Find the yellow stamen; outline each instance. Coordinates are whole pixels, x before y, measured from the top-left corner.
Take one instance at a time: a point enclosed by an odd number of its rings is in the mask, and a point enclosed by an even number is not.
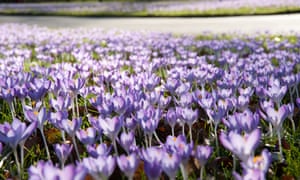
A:
[[[37,111],[35,111],[33,112],[35,116],[38,116],[39,112]]]
[[[263,161],[263,157],[261,156],[255,156],[253,159],[253,163],[257,163],[261,161]]]

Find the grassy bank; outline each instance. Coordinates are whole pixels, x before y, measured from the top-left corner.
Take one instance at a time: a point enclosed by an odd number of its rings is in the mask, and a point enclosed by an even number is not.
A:
[[[82,3],[74,4],[70,7],[59,7],[59,4],[31,4],[32,6],[16,4],[16,6],[10,5],[5,6],[0,4],[0,15],[8,15],[47,16],[65,16],[88,17],[203,17],[226,16],[236,16],[259,15],[285,14],[294,13],[300,13],[300,6],[294,5],[274,6],[260,6],[256,7],[242,6],[237,8],[223,7],[216,6],[216,8],[211,7],[211,8],[201,10],[196,8],[194,9],[179,9],[168,9],[164,7],[161,9],[148,9],[148,3],[143,3],[131,4],[127,3],[117,3],[113,4],[107,3],[103,3],[103,7],[96,3],[92,4]],[[67,4],[62,4],[64,6]],[[125,7],[123,10],[123,6]]]

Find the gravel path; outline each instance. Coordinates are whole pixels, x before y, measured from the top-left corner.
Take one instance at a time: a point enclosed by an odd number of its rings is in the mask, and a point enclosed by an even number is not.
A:
[[[90,28],[117,29],[133,31],[142,31],[142,30],[158,32],[169,32],[177,34],[198,34],[203,32],[222,33],[230,33],[234,32],[251,34],[268,31],[272,33],[281,33],[300,32],[300,14],[289,14],[287,15],[254,16],[227,17],[203,18],[87,18],[65,17],[30,16],[0,16],[0,24],[5,23],[23,23],[33,25],[46,26],[50,28],[76,28],[81,27]]]

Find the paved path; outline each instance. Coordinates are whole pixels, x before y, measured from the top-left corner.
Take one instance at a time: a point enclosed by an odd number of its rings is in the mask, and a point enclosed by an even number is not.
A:
[[[288,15],[255,16],[228,17],[202,18],[86,18],[64,17],[47,17],[39,16],[35,17],[31,16],[0,16],[0,24],[9,22],[14,23],[24,23],[32,25],[35,24],[41,26],[46,26],[50,28],[65,28],[63,27],[71,28],[84,27],[88,28],[93,27],[97,27],[105,29],[117,29],[138,31],[143,30],[151,31],[170,32],[177,34],[197,34],[208,31],[215,33],[242,32],[240,33],[255,34],[257,31],[262,32],[269,31],[272,33],[289,33],[292,31],[300,33],[300,14],[292,14]]]

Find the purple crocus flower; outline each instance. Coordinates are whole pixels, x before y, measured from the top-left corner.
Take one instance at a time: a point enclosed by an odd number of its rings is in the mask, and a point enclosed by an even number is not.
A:
[[[160,109],[155,109],[154,107],[150,106],[145,109],[141,109],[137,114],[137,117],[140,121],[141,126],[144,131],[148,134],[152,134],[154,132],[158,125],[160,117],[161,112]]]
[[[170,179],[175,179],[177,172],[180,166],[181,160],[180,156],[178,154],[174,153],[168,153],[167,151],[163,151],[163,159],[161,164],[162,168],[163,171],[167,174]]]
[[[275,102],[277,103],[275,104],[280,104],[281,101],[285,94],[286,94],[287,90],[287,86],[285,86],[281,85],[279,79],[277,79],[271,78],[269,81],[270,87],[266,90],[266,94]]]
[[[296,100],[296,104],[299,109],[300,107],[300,98],[297,98]]]
[[[176,137],[174,136],[168,136],[166,141],[165,145],[164,145],[167,152],[174,153],[178,154],[183,161],[189,160],[188,159],[192,153],[193,145],[192,143],[188,144],[186,138],[184,137],[186,136],[180,135]]]
[[[190,108],[181,108],[180,114],[181,116],[188,125],[190,128],[194,122],[197,121],[198,117],[198,111],[196,110],[194,110]]]
[[[16,91],[15,87],[16,87],[18,83],[17,79],[13,78],[14,77],[7,75],[5,75],[1,77],[0,84],[1,88],[0,91],[0,97],[6,100],[8,103],[12,102],[16,94]]]
[[[123,124],[123,116],[117,116],[110,118],[106,118],[102,119],[102,118],[99,119],[99,123],[104,134],[112,140],[115,140],[118,135],[119,132]]]
[[[68,120],[64,120],[61,122],[61,126],[64,131],[72,137],[76,135],[75,134],[80,128],[82,122],[82,118],[74,118],[72,121],[67,119]]]
[[[82,163],[83,165],[90,175],[91,175],[96,179],[108,179],[109,177],[113,172],[115,168],[116,162],[115,158],[114,157],[109,155],[110,156],[99,156],[96,158],[89,157],[82,160]]]
[[[149,180],[155,180],[159,178],[162,171],[161,163],[162,161],[163,150],[160,148],[153,146],[146,149],[142,149],[141,154],[141,158],[144,162],[144,169],[147,176]]]
[[[120,114],[120,115],[125,113],[127,109],[128,106],[124,98],[120,96],[115,96],[117,97],[113,97],[112,100],[113,108],[116,113]]]
[[[45,107],[41,107],[39,111],[38,108],[40,107],[32,109],[31,109],[28,107],[24,107],[25,115],[26,119],[31,122],[36,122],[38,123],[38,127],[42,132],[45,121],[49,119],[50,115],[49,111],[48,113]]]
[[[76,135],[79,140],[84,144],[93,144],[95,141],[96,136],[96,132],[95,128],[91,127],[88,128],[84,130],[82,129],[78,129],[80,130],[76,132]]]
[[[71,104],[71,100],[70,96],[66,95],[67,96],[59,96],[55,99],[51,99],[50,102],[51,106],[57,111],[69,110],[67,109],[69,108]]]
[[[134,153],[130,154],[128,156],[122,155],[118,157],[117,158],[117,163],[122,172],[129,178],[127,179],[132,179],[137,168],[139,164],[139,160],[138,156]]]
[[[134,132],[132,131],[128,132],[130,133],[123,132],[120,136],[119,144],[120,142],[120,144],[128,154],[130,151],[131,146],[135,145],[135,141]]]
[[[112,146],[108,146],[107,144],[103,143],[102,143],[98,145],[94,144],[95,145],[87,145],[87,151],[91,157],[96,158],[99,156],[108,156],[110,154]]]
[[[234,113],[234,115],[230,116],[229,116],[225,119],[224,117],[223,119],[223,123],[231,130],[237,131],[239,133],[242,131],[246,131],[244,132],[249,133],[251,132],[258,127],[259,121],[259,116],[257,113],[253,113],[248,109],[247,109],[241,113]]]
[[[26,139],[30,136],[37,126],[37,122],[35,122],[31,123],[28,127],[23,121],[22,123],[19,119],[15,118],[11,124],[10,124],[6,122],[4,124],[0,124],[0,141],[4,143],[9,145],[12,149],[16,149],[18,144],[23,143],[25,143]]]
[[[69,144],[55,144],[54,147],[55,152],[60,161],[61,161],[62,167],[64,167],[65,162],[70,154],[72,150],[73,146]]]
[[[200,165],[203,166],[205,165],[212,152],[212,148],[209,146],[205,146],[199,145],[195,147],[197,148],[196,149],[194,153],[195,158],[199,161]]]
[[[180,84],[181,83],[177,80],[179,79],[169,78],[166,83],[165,85],[165,89],[171,93],[171,94],[175,94],[175,91]]]
[[[228,135],[221,131],[220,140],[224,147],[228,149],[239,158],[243,161],[247,161],[252,152],[254,151],[259,144],[261,133],[259,129],[255,129],[255,130],[248,134],[242,135],[234,131],[230,131]]]
[[[270,121],[276,130],[277,130],[281,129],[283,121],[288,117],[289,113],[289,109],[288,105],[283,105],[279,107],[277,111],[274,107],[267,107],[265,111],[267,116],[267,118],[266,120]]]
[[[267,172],[272,159],[271,154],[268,150],[264,149],[262,152],[262,154],[260,156],[250,157],[249,158],[246,162],[242,162],[242,166],[244,170],[242,176],[235,172],[233,172],[234,177],[238,180],[249,179],[266,179],[266,174]]]
[[[32,100],[37,101],[41,100],[42,98],[47,92],[51,85],[51,83],[50,81],[45,79],[40,79],[36,78],[32,80],[32,82],[27,83],[26,86],[28,89],[28,94]]]
[[[45,161],[39,161],[36,166],[32,166],[28,169],[29,179],[30,180],[39,180],[43,179],[56,180],[82,180],[84,179],[86,175],[86,171],[83,167],[82,165],[76,165],[76,166],[72,164],[67,166],[62,169],[60,169],[54,166],[51,161],[43,162]]]

